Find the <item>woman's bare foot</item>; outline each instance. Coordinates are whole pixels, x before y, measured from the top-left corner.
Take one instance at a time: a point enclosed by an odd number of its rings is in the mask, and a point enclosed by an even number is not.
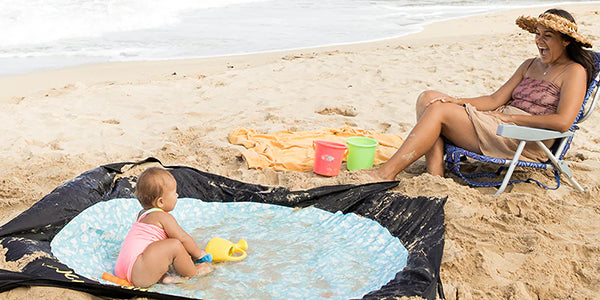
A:
[[[365,171],[365,175],[367,182],[364,183],[373,183],[390,181],[394,181],[396,179],[394,178],[387,178],[381,175],[380,169],[374,169],[366,172]]]
[[[197,272],[196,277],[199,277],[204,276],[208,274],[214,270],[214,268],[210,263],[206,263],[206,262],[204,263],[196,264]]]

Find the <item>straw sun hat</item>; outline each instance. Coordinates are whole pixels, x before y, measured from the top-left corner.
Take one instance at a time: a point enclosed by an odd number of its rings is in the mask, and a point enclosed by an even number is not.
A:
[[[519,27],[532,33],[536,33],[535,25],[539,24],[543,25],[551,29],[562,33],[571,37],[578,42],[584,47],[588,48],[592,48],[591,42],[577,32],[577,24],[561,16],[550,13],[542,13],[539,17],[523,16],[517,17],[516,23]]]

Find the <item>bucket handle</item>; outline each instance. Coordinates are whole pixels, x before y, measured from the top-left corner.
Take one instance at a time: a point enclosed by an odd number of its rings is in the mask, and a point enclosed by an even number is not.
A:
[[[244,259],[247,257],[247,253],[243,250],[239,248],[234,246],[232,250],[232,253],[233,254],[229,256],[229,260],[234,261],[239,261]],[[237,256],[232,255],[234,254],[236,254],[237,253],[241,253],[241,255]]]
[[[344,153],[342,157],[342,160],[346,159],[347,155],[349,151],[349,149],[347,146],[344,151]],[[316,151],[316,140],[313,140],[312,146],[314,151],[315,149]]]

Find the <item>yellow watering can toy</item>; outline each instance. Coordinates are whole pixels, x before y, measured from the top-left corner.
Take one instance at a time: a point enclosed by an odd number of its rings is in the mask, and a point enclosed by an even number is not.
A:
[[[242,239],[236,244],[233,243],[229,240],[217,237],[213,237],[208,243],[205,250],[207,253],[212,255],[212,261],[240,261],[246,258],[247,253],[244,251],[248,249],[248,245],[246,241]]]

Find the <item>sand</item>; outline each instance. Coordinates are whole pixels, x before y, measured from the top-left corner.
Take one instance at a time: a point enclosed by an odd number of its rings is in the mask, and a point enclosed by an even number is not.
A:
[[[12,76],[0,77],[0,153],[4,163],[0,167],[0,224],[7,222],[59,185],[85,171],[107,163],[139,160],[152,155],[167,164],[186,165],[246,182],[300,189],[332,184],[359,183],[364,180],[364,171],[341,171],[337,177],[323,177],[313,173],[249,169],[240,155],[244,147],[228,143],[227,134],[236,127],[248,127],[264,134],[281,130],[300,131],[347,126],[406,136],[414,124],[414,101],[421,90],[434,89],[465,97],[491,93],[503,83],[523,60],[537,55],[532,35],[514,26],[514,20],[521,14],[538,14],[548,7],[536,7],[429,24],[422,33],[378,42],[238,56],[188,60],[99,64]],[[442,178],[426,174],[422,159],[397,176],[401,183],[394,191],[408,195],[447,196],[445,249],[441,269],[442,282],[448,299],[597,299],[600,292],[600,149],[600,115],[596,113],[582,125],[567,157],[578,181],[586,190],[581,194],[566,182],[557,190],[544,190],[533,184],[517,184],[498,197],[491,188],[470,188],[453,176]],[[599,50],[600,7],[595,3],[562,6],[574,14],[580,25],[580,32],[589,37]],[[0,299],[43,297],[45,298],[94,299],[89,295],[57,288],[21,288],[0,295]],[[547,173],[520,171],[551,184],[553,177]],[[16,270],[20,264],[5,262],[2,254],[0,268]]]

